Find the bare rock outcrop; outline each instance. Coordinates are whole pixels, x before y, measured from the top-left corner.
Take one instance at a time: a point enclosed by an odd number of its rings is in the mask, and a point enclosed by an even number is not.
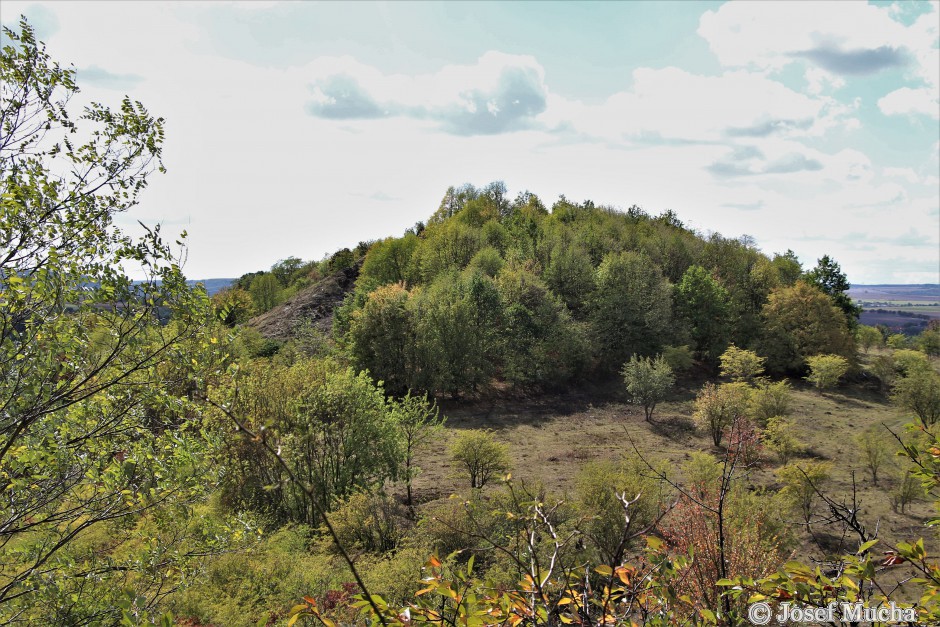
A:
[[[328,334],[331,332],[334,311],[342,304],[346,294],[353,290],[362,264],[360,260],[352,266],[339,271],[302,290],[287,301],[262,314],[251,319],[247,325],[256,329],[266,338],[282,341],[290,339],[298,326],[308,321],[317,329]]]

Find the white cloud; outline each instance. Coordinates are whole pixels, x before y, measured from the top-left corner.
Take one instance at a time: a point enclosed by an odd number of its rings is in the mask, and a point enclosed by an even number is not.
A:
[[[490,50],[473,65],[448,65],[435,74],[408,76],[399,74],[387,76],[350,58],[320,58],[306,68],[313,83],[311,100],[308,104],[308,112],[318,117],[337,119],[362,119],[403,116],[436,121],[445,131],[460,135],[494,134],[531,128],[535,119],[546,107],[547,89],[544,83],[544,70],[532,56],[510,55]]]
[[[731,71],[718,76],[700,76],[675,67],[660,69],[640,68],[633,73],[633,89],[613,95],[602,105],[587,105],[558,98],[549,99],[549,110],[543,118],[554,125],[568,123],[589,135],[602,138],[698,141],[726,141],[730,137],[797,137],[818,136],[837,126],[844,126],[850,122],[855,106],[842,104],[831,98],[802,94],[762,75],[745,71]]]
[[[901,179],[910,183],[920,183],[920,178],[912,168],[905,168],[887,167],[882,170],[882,174],[886,177]]]
[[[759,69],[779,69],[795,60],[794,55],[811,51],[830,51],[837,66],[838,55],[849,55],[843,59],[845,67],[851,67],[853,62],[879,64],[890,51],[908,47],[911,43],[909,29],[893,19],[888,11],[866,3],[854,2],[804,2],[768,1],[758,3],[730,2],[703,14],[698,32],[706,40],[723,65],[735,67],[751,67]],[[883,50],[882,56],[860,54]],[[852,58],[853,51],[859,54]]]
[[[859,2],[728,2],[715,11],[706,11],[700,22],[699,32],[724,65],[773,72],[802,59],[814,64],[806,72],[809,93],[820,94],[827,86],[835,88],[843,86],[839,76],[873,74],[890,67],[906,68],[908,77],[916,84],[891,91],[877,102],[885,115],[918,114],[940,117],[938,82],[940,78],[940,51],[938,47],[938,4],[934,2],[924,5],[929,9],[908,27],[896,20],[898,10]]]
[[[940,119],[940,100],[937,95],[937,90],[928,88],[912,89],[908,87],[902,87],[879,99],[878,104],[879,109],[886,115],[922,114]]]

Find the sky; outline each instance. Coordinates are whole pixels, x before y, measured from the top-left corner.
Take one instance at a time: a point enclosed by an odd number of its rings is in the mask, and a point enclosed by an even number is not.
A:
[[[637,204],[653,216],[669,209],[702,234],[750,235],[767,255],[793,250],[809,268],[825,253],[835,258],[853,283],[940,283],[940,2],[523,2],[516,3],[348,2],[2,2],[0,22],[11,27],[25,14],[54,59],[76,67],[81,101],[117,106],[126,94],[166,120],[165,175],[154,175],[138,206],[118,221],[131,232],[137,221],[188,234],[186,273],[190,278],[236,277],[292,255],[311,260],[360,241],[395,236],[435,212],[448,186],[502,180],[513,194],[529,190],[549,206],[559,197],[624,208]]]

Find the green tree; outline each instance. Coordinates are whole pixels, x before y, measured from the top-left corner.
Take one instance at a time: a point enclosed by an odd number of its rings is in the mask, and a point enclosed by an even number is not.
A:
[[[704,430],[710,435],[715,446],[720,445],[726,431],[737,420],[746,416],[750,394],[750,390],[746,383],[736,382],[717,385],[707,383],[700,391],[695,399],[693,418],[698,426]]]
[[[687,327],[696,353],[703,358],[714,362],[727,346],[730,328],[729,294],[702,266],[690,266],[676,286],[674,304],[677,321]]]
[[[847,293],[851,286],[838,263],[826,254],[818,260],[817,266],[806,274],[806,280],[818,287],[831,298],[837,307],[845,314],[850,328],[854,328],[861,313],[861,307],[856,304]]]
[[[760,376],[763,372],[765,359],[759,356],[754,352],[731,345],[720,355],[721,375],[731,378],[734,382],[748,382]]]
[[[878,347],[882,345],[884,341],[881,333],[877,328],[865,325],[859,325],[856,329],[855,333],[857,342],[862,348],[866,355],[867,355],[872,347]]]
[[[415,463],[415,456],[421,449],[440,436],[445,420],[440,414],[436,403],[429,404],[427,399],[419,396],[412,396],[410,392],[402,398],[389,400],[389,405],[402,442],[404,467],[403,474],[406,485],[406,504],[410,507],[413,503],[412,484],[420,469]]]
[[[355,365],[361,370],[368,370],[376,380],[384,381],[387,390],[395,394],[403,392],[415,383],[417,363],[415,354],[416,328],[410,292],[400,285],[394,284],[378,288],[369,294],[362,308],[352,313],[347,336],[347,344]]]
[[[580,247],[560,243],[551,251],[551,258],[543,274],[543,278],[552,291],[562,299],[570,310],[577,314],[581,313],[589,301],[594,288],[594,269],[589,255]]]
[[[784,485],[782,494],[801,515],[805,523],[809,524],[812,519],[816,501],[819,493],[831,477],[831,464],[827,462],[804,461],[787,465],[777,471],[777,473]]]
[[[654,411],[657,404],[664,399],[675,383],[675,377],[672,370],[661,355],[654,358],[633,356],[623,367],[622,374],[628,392],[631,396],[631,403],[643,405],[646,421],[650,422]]]
[[[573,321],[565,307],[535,274],[519,267],[506,266],[496,279],[503,307],[501,334],[501,348],[502,374],[505,380],[517,386],[526,387],[558,388],[567,384],[582,373],[588,362],[590,351],[586,332],[582,325]]]
[[[915,343],[919,349],[929,356],[940,356],[940,331],[936,330],[928,329],[920,333],[915,339]]]
[[[760,353],[766,356],[768,368],[776,372],[799,371],[804,368],[808,356],[822,354],[835,354],[850,360],[854,359],[854,343],[843,311],[832,304],[830,298],[813,286],[799,280],[793,287],[773,289],[763,310],[764,327],[760,343]]]
[[[479,251],[471,260],[467,267],[482,273],[491,278],[495,278],[506,263],[497,249],[491,246],[486,246]]]
[[[413,303],[417,340],[415,348],[417,377],[412,387],[434,392],[446,392],[457,398],[461,392],[473,391],[488,385],[493,377],[500,350],[498,333],[501,326],[502,305],[498,290],[490,278],[480,273],[462,273],[450,272],[440,276],[429,286],[417,292],[413,298]]]
[[[475,254],[484,246],[480,229],[455,220],[448,221],[429,225],[416,247],[414,252],[415,266],[414,273],[422,282],[431,283],[439,276],[450,271],[464,270]]]
[[[779,280],[780,286],[791,286],[799,280],[803,274],[802,265],[797,256],[793,251],[788,249],[783,255],[775,254],[772,260],[772,264],[776,268]]]
[[[890,348],[898,350],[901,349],[907,349],[910,344],[908,337],[905,335],[900,333],[890,334],[886,340],[886,345]]]
[[[280,302],[281,288],[276,277],[270,273],[263,273],[252,279],[249,289],[255,308],[255,312],[259,314],[268,311],[276,306]]]
[[[761,328],[761,311],[771,290],[779,285],[769,261],[754,247],[752,239],[745,236],[738,239],[725,238],[718,234],[713,234],[704,245],[699,264],[713,272],[715,277],[728,292],[730,297],[729,307],[732,331],[729,340],[739,346],[751,346],[759,335]]]
[[[270,272],[282,287],[289,287],[294,281],[298,273],[306,264],[298,257],[291,256],[275,263],[271,268]]]
[[[365,257],[358,282],[372,287],[408,281],[413,275],[412,268],[414,251],[417,247],[419,238],[413,234],[409,233],[401,238],[388,238],[372,245]]]
[[[920,419],[923,425],[928,426],[935,424],[940,418],[940,375],[931,370],[917,370],[897,381],[891,399],[902,408],[912,412]]]
[[[3,28],[5,42],[0,59],[0,393],[0,622],[15,618],[24,624],[83,624],[121,620],[116,604],[122,581],[131,581],[144,609],[149,609],[165,589],[179,585],[192,572],[190,549],[181,545],[168,521],[198,501],[217,481],[213,471],[192,472],[204,464],[212,443],[201,427],[201,405],[196,401],[222,364],[219,339],[211,336],[211,311],[204,291],[187,288],[177,257],[155,227],[138,240],[120,232],[114,219],[134,206],[154,171],[162,171],[163,120],[150,115],[143,105],[125,98],[116,111],[92,102],[77,117],[69,100],[78,91],[73,70],[54,63],[24,18],[17,29]],[[152,568],[134,537],[136,525],[162,542],[166,561]],[[152,529],[162,511],[165,534]],[[139,272],[143,282],[134,282],[124,272]]]
[[[453,462],[464,470],[472,488],[481,488],[495,476],[505,472],[509,469],[510,459],[507,445],[497,441],[490,430],[469,429],[459,432],[454,438],[450,447],[450,454]]]
[[[608,255],[597,269],[596,289],[591,308],[591,320],[603,358],[609,367],[615,367],[626,362],[633,354],[651,355],[661,350],[666,344],[671,328],[671,288],[659,269],[648,256],[632,252]]]
[[[817,355],[806,358],[810,372],[806,379],[814,385],[819,391],[835,387],[848,370],[849,364],[845,358],[838,355]]]

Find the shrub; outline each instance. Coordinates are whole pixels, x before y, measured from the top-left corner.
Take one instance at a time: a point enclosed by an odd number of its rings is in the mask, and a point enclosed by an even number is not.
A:
[[[695,400],[693,418],[698,426],[709,433],[715,446],[720,445],[723,436],[727,428],[731,426],[736,419],[745,416],[748,405],[750,390],[746,383],[739,382],[717,385],[709,383],[704,386]]]
[[[855,334],[857,342],[861,347],[867,355],[871,348],[881,346],[884,341],[882,334],[877,328],[871,326],[859,325],[856,330]]]
[[[741,349],[732,344],[720,357],[721,375],[728,377],[735,381],[749,381],[763,374],[765,359],[752,351]]]
[[[883,437],[879,437],[879,432],[873,429],[869,429],[856,436],[856,442],[858,446],[861,460],[864,462],[872,477],[874,485],[878,486],[878,475],[879,471],[890,458],[890,453],[887,438]]]
[[[917,415],[923,425],[930,426],[940,420],[940,375],[930,370],[916,370],[911,374],[900,379],[895,387],[892,399],[897,405]]]
[[[474,529],[471,519],[470,512],[479,497],[474,492],[467,501],[455,495],[444,501],[428,505],[415,528],[418,541],[426,543],[434,554],[444,556],[460,551],[474,548],[476,544],[473,534]]]
[[[663,349],[662,356],[673,371],[678,373],[685,372],[691,369],[694,362],[691,347],[685,346],[668,346]]]
[[[848,360],[838,355],[830,354],[808,357],[806,361],[810,369],[810,374],[805,378],[809,381],[820,391],[834,387],[842,376],[847,372],[849,365]]]
[[[895,362],[892,356],[886,355],[879,355],[872,360],[870,368],[871,373],[878,378],[880,388],[882,392],[888,392],[893,384],[897,375],[896,371]]]
[[[766,427],[763,433],[763,440],[769,450],[773,451],[784,465],[788,464],[792,458],[801,453],[804,448],[797,438],[792,423],[783,416],[773,416],[766,421]]]
[[[686,474],[690,477],[691,491],[681,495],[675,508],[664,523],[662,533],[669,547],[679,555],[694,555],[682,577],[675,582],[681,595],[687,595],[688,602],[698,608],[720,608],[728,602],[722,599],[718,581],[727,577],[767,574],[773,570],[780,557],[781,537],[773,523],[772,499],[753,497],[740,482],[736,482],[722,472],[722,463],[710,456],[699,455],[691,462]]]
[[[779,417],[788,415],[792,399],[791,387],[788,381],[784,380],[773,383],[766,379],[759,379],[755,387],[751,392],[749,407],[750,417],[760,425],[766,425],[771,417]]]
[[[640,499],[629,507],[631,533],[648,527],[659,515],[663,504],[664,484],[649,476],[648,468],[637,458],[616,463],[611,461],[593,461],[583,465],[576,478],[577,506],[581,513],[588,518],[581,528],[588,541],[597,552],[601,562],[606,564],[619,563],[627,546],[624,538],[625,512],[620,496],[632,500],[639,495]]]
[[[920,480],[911,469],[907,469],[901,474],[899,484],[892,493],[892,508],[897,512],[904,514],[907,506],[921,499],[924,495],[924,490]]]
[[[907,376],[917,371],[931,370],[930,362],[925,354],[919,351],[908,349],[900,349],[895,351],[892,355],[895,371],[903,376]]]
[[[664,399],[669,390],[675,385],[675,378],[672,370],[663,357],[659,356],[654,359],[634,356],[623,367],[622,374],[627,390],[631,396],[631,402],[643,406],[646,421],[651,421],[652,415],[658,402]]]
[[[904,349],[908,347],[909,343],[908,339],[905,335],[901,334],[892,334],[887,338],[886,343],[888,347],[895,349]]]
[[[382,485],[385,480],[398,478],[402,459],[399,437],[381,388],[372,383],[367,374],[341,368],[331,362],[302,360],[289,367],[258,363],[245,368],[238,387],[233,406],[233,414],[247,417],[249,427],[265,430],[265,437],[280,449],[282,458],[299,481],[313,489],[317,502],[311,502],[307,493],[296,482],[287,481],[286,470],[254,442],[240,437],[225,449],[227,471],[223,487],[223,502],[234,510],[248,509],[269,516],[272,523],[294,522],[317,526],[322,523],[317,510],[327,511],[353,493]]]
[[[352,495],[337,507],[328,517],[334,528],[343,547],[378,553],[390,551],[397,547],[404,533],[407,511],[383,492],[359,492]]]
[[[922,332],[915,340],[917,347],[926,354],[932,356],[936,356],[940,355],[940,331],[928,329]]]
[[[814,505],[822,486],[829,481],[831,466],[828,462],[800,462],[787,465],[777,471],[778,476],[783,481],[784,487],[781,493],[801,515],[808,525],[812,519]]]
[[[759,464],[762,452],[762,445],[757,428],[746,416],[738,416],[731,423],[726,430],[728,458],[733,461],[746,472],[751,468]]]
[[[508,446],[497,441],[490,430],[480,430],[472,429],[458,433],[451,445],[450,450],[452,461],[463,469],[465,474],[469,480],[471,488],[482,488],[492,477],[508,470],[509,466]]]

